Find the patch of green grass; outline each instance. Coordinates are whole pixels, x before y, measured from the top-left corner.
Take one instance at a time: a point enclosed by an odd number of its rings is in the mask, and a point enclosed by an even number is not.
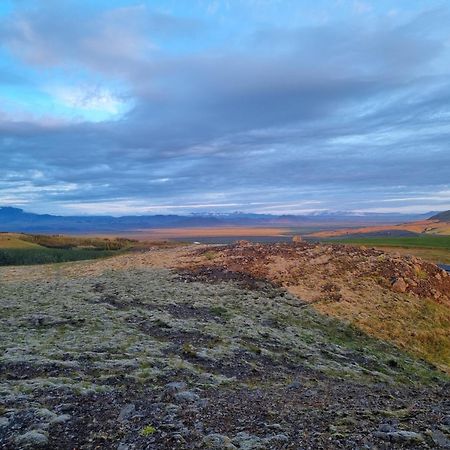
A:
[[[230,313],[227,308],[223,307],[224,306],[216,305],[218,306],[214,306],[210,307],[210,312],[217,317],[228,318],[230,317]]]
[[[328,241],[350,244],[357,244],[376,247],[379,246],[400,247],[407,248],[437,248],[450,250],[450,236],[419,235],[416,237],[368,237],[355,238],[355,237],[339,239],[329,239]]]
[[[157,430],[156,428],[151,425],[146,425],[148,426],[143,427],[140,432],[140,435],[144,437],[148,437],[154,434]]]
[[[217,252],[211,251],[206,251],[203,256],[208,260],[212,260],[216,258],[217,256]]]
[[[29,265],[40,264],[59,263],[71,261],[75,261],[101,258],[114,255],[118,253],[117,251],[88,249],[58,249],[36,248],[24,248],[14,249],[10,248],[6,249],[0,249],[0,266],[19,265]]]
[[[20,240],[31,243],[37,244],[43,247],[50,248],[61,249],[84,248],[102,250],[118,250],[128,248],[138,241],[122,238],[107,238],[85,237],[76,237],[61,235],[36,235],[20,234]]]

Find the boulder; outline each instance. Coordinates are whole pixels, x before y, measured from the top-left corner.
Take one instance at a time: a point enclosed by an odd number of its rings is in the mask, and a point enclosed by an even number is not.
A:
[[[406,292],[408,286],[406,282],[403,278],[399,277],[400,278],[396,278],[392,284],[392,288],[395,292],[402,293]]]
[[[16,445],[20,448],[29,449],[44,447],[48,444],[48,437],[43,433],[39,431],[35,430],[31,430],[24,434],[18,436],[15,440]]]

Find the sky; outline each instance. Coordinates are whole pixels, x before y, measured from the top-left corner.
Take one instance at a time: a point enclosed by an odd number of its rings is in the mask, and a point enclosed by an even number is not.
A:
[[[421,213],[450,209],[450,2],[442,0],[242,0],[0,0],[0,203],[39,213],[112,215],[238,211],[303,214],[318,211],[332,211]]]

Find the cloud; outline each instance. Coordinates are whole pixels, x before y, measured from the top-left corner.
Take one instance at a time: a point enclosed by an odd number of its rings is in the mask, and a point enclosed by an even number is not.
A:
[[[0,173],[0,202],[28,202],[44,210],[48,204],[59,210],[140,212],[146,210],[175,211],[204,208],[285,211],[290,210],[384,208],[391,198],[405,198],[408,208],[447,205],[447,198],[436,199],[432,192],[448,190],[450,158],[447,148],[449,138],[450,98],[448,33],[441,19],[447,13],[419,12],[407,23],[396,16],[373,19],[375,12],[356,18],[351,14],[344,20],[282,29],[276,24],[255,25],[239,29],[240,46],[227,45],[227,33],[212,46],[212,27],[204,24],[209,18],[193,19],[153,10],[143,5],[96,9],[69,2],[38,2],[38,8],[17,9],[9,19],[0,21],[0,35],[4,50],[35,77],[34,82],[58,104],[73,111],[74,120],[50,121],[48,117],[61,115],[61,110],[48,110],[48,115],[11,117],[11,112],[0,115],[0,151],[3,163]]]
[[[127,99],[113,93],[110,89],[99,86],[86,86],[80,85],[78,86],[62,86],[50,87],[48,90],[49,94],[58,102],[76,111],[98,113],[103,120],[105,115],[111,117],[123,113],[127,107]]]

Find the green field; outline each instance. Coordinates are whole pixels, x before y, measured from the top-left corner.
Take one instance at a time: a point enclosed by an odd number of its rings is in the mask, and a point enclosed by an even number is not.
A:
[[[52,263],[57,263],[101,258],[114,255],[118,253],[118,251],[106,250],[84,249],[58,249],[36,248],[4,248],[0,250],[0,266],[19,265],[47,264]]]
[[[339,239],[328,239],[327,242],[336,242],[348,244],[356,244],[377,247],[391,247],[414,248],[418,248],[441,249],[450,250],[450,236],[443,236],[422,235],[415,237],[365,237],[357,238],[355,237]]]
[[[34,235],[18,233],[0,233],[0,266],[19,265],[26,265],[56,263],[102,258],[113,255],[130,248],[135,242],[131,240],[118,238],[83,238],[58,235]]]

